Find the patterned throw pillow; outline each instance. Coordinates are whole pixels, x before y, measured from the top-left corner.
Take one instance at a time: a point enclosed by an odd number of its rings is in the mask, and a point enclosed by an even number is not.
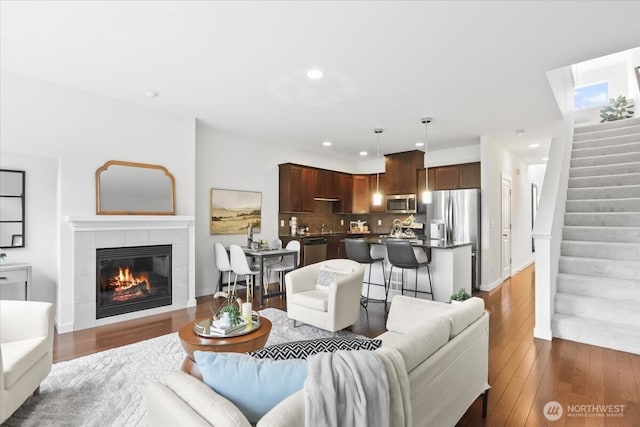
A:
[[[321,266],[319,271],[316,282],[316,287],[329,287],[333,283],[350,273],[349,272],[337,270],[325,266]]]
[[[318,339],[284,343],[266,347],[260,350],[248,353],[251,356],[262,359],[284,360],[289,359],[305,359],[312,355],[323,352],[333,352],[339,350],[377,350],[382,344],[382,340],[377,340],[350,338],[331,337]]]

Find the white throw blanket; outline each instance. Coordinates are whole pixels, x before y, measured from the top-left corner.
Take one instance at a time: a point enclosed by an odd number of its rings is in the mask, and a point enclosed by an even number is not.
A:
[[[380,349],[376,352],[366,351],[337,351],[333,353],[320,353],[308,358],[308,375],[304,385],[305,403],[305,425],[309,427],[324,426],[339,427],[356,427],[395,426],[400,427],[411,426],[411,416],[409,394],[409,382],[403,358],[395,349]]]

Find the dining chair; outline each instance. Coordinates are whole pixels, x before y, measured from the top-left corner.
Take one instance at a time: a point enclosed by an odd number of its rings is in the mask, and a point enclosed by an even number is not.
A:
[[[245,279],[247,291],[247,300],[249,300],[249,295],[253,301],[253,295],[255,276],[260,273],[260,269],[254,269],[250,267],[243,249],[238,245],[234,244],[230,246],[230,261],[232,269],[236,276],[235,276],[233,288],[232,292],[235,293],[238,275],[243,275]]]
[[[300,260],[300,242],[297,240],[292,240],[286,244],[286,249],[293,250],[297,251],[297,260],[295,264],[292,256],[285,256],[281,257],[281,261],[279,263],[268,266],[268,272],[277,272],[278,274],[279,286],[280,292],[284,292],[284,276],[286,272],[293,270],[299,266]]]
[[[406,269],[415,270],[415,278],[414,297],[417,297],[417,292],[430,294],[433,300],[433,290],[431,274],[429,267],[430,260],[428,252],[423,259],[418,260],[412,246],[409,241],[399,240],[395,241],[387,238],[386,244],[388,260],[391,265],[390,274],[390,281],[394,266],[401,269],[401,292],[403,296],[405,290],[404,273]],[[418,270],[423,267],[427,268],[429,283],[429,291],[418,291]]]
[[[229,255],[225,247],[220,243],[214,243],[214,253],[216,266],[219,272],[219,278],[216,287],[216,292],[223,290],[224,285],[223,282],[223,273],[228,271],[228,276],[227,285],[228,289],[231,285],[231,277],[232,269],[229,258]]]
[[[371,256],[372,249],[368,243],[362,238],[348,238],[344,239],[347,258],[364,265],[368,265],[368,279],[365,283],[367,284],[367,291],[366,296],[361,296],[361,305],[366,309],[369,302],[380,302],[385,303],[385,312],[386,310],[386,298],[388,294],[387,283],[385,275],[384,260],[384,256],[375,258]],[[373,299],[369,297],[371,284],[371,271],[375,263],[379,263],[381,269],[383,280],[383,284],[377,283],[373,285],[384,286],[385,294],[385,299]]]

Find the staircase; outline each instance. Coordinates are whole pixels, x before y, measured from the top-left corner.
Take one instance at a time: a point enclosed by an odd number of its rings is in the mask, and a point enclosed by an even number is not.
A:
[[[555,312],[552,323],[554,337],[640,354],[640,117],[608,123],[575,128],[569,176],[569,181],[555,301]]]

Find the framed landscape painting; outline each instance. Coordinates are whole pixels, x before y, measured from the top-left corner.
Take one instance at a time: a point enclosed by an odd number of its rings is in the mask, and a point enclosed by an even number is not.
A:
[[[242,234],[247,232],[248,224],[252,224],[254,232],[260,232],[261,222],[261,192],[218,189],[212,188],[210,194],[210,234]]]

